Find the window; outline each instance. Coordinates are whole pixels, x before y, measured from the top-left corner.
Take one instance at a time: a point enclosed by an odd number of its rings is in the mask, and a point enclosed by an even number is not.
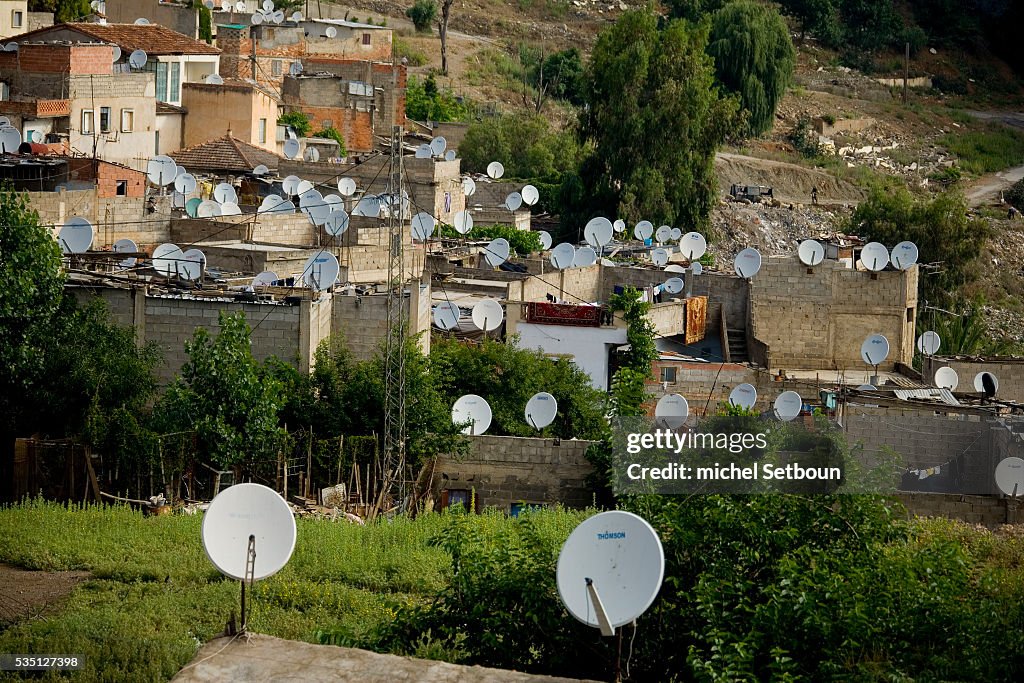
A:
[[[362,45],[367,46],[371,45],[371,34],[369,33],[363,33],[362,36]]]
[[[167,102],[167,90],[168,64],[165,62],[158,62],[156,65],[156,97],[157,101]]]
[[[449,489],[447,492],[447,507],[451,507],[461,505],[465,511],[470,511],[469,505],[470,503],[470,494],[469,490],[461,489]]]
[[[111,130],[111,107],[100,107],[100,132],[105,133],[109,133]]]
[[[121,109],[121,132],[133,132],[134,128],[134,111],[131,109]]]
[[[116,180],[116,196],[126,196],[127,194],[128,180]]]
[[[660,371],[661,382],[676,383],[677,369],[673,367],[662,367]]]
[[[170,64],[169,102],[180,102],[180,73],[181,63],[175,62]]]
[[[83,110],[81,116],[81,123],[80,132],[83,134],[92,134],[94,131],[94,110]]]
[[[259,121],[258,133],[259,137],[259,144],[265,144],[267,140],[267,119],[262,117]]]
[[[325,120],[321,120],[321,129],[325,129],[332,128],[333,126],[333,121],[329,119]]]
[[[274,59],[271,63],[271,68],[272,76],[280,76],[282,73],[282,60],[278,59]]]
[[[23,24],[23,12],[19,10],[12,10],[12,18],[11,22],[12,28],[21,28]]]
[[[911,307],[906,309],[906,323],[910,323],[914,322],[914,317],[915,309]]]

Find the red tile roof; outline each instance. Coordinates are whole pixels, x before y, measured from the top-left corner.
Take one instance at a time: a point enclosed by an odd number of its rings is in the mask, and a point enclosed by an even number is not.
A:
[[[77,22],[45,27],[16,36],[15,41],[37,40],[42,41],[57,39],[64,33],[69,32],[80,34],[85,41],[111,43],[120,47],[125,57],[132,51],[140,49],[152,56],[171,55],[218,55],[221,51],[213,46],[157,24],[140,25],[130,24],[104,24]]]
[[[280,156],[230,135],[226,135],[170,154],[175,162],[189,170],[224,171],[244,173],[252,171],[256,166],[262,164],[273,170],[277,169]]]

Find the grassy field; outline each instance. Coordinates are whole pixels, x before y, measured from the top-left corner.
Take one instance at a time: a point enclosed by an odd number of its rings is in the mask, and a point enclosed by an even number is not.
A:
[[[983,129],[964,132],[950,133],[939,140],[939,144],[945,147],[958,157],[958,165],[968,172],[979,175],[999,171],[1024,163],[1024,134],[1000,125],[993,125]]]

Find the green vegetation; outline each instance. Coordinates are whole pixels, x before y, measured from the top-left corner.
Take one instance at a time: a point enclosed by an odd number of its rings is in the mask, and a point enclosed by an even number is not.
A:
[[[1005,200],[1019,210],[1024,211],[1024,179],[1023,179],[1016,182],[1005,194]]]
[[[399,59],[405,59],[408,67],[415,67],[422,66],[428,63],[428,58],[426,54],[412,46],[409,42],[396,35],[394,38],[394,48]]]
[[[335,140],[339,145],[339,152],[338,154],[341,158],[347,156],[347,148],[343,134],[337,129],[333,127],[328,127],[312,133],[312,137],[317,137]]]
[[[570,132],[553,129],[547,119],[541,115],[512,114],[471,124],[459,148],[464,170],[483,173],[490,162],[499,159],[505,168],[505,176],[511,178],[529,179],[556,176],[574,170],[579,160],[580,147]]]
[[[438,232],[439,237],[458,239],[467,238],[477,240],[503,238],[509,242],[512,252],[521,257],[541,250],[541,242],[537,231],[523,230],[507,225],[496,224],[492,225],[474,225],[471,231],[465,236],[458,233],[453,226],[446,224],[440,224]]]
[[[93,12],[89,0],[29,0],[28,7],[30,12],[54,12],[54,23],[61,23],[77,21],[87,16]]]
[[[936,331],[940,337],[943,355],[1008,355],[1018,352],[1022,341],[996,337],[988,329],[987,320],[988,316],[979,301],[973,301],[959,307],[952,315],[922,311],[922,323],[927,322],[927,328]]]
[[[291,111],[284,114],[280,115],[277,121],[277,125],[290,126],[295,132],[298,137],[307,137],[312,129],[312,125],[308,114],[301,111]]]
[[[434,0],[416,0],[412,7],[406,10],[406,16],[412,21],[417,32],[429,32],[432,24],[437,16],[437,6]]]
[[[787,137],[790,142],[798,153],[805,158],[810,159],[814,159],[821,156],[821,147],[816,131],[813,130],[810,119],[806,116],[801,116],[794,127],[789,133]]]
[[[424,82],[414,76],[408,79],[406,94],[406,115],[410,118],[417,121],[424,121],[443,122],[461,120],[467,118],[469,114],[468,107],[457,99],[450,90],[438,87],[435,77],[431,72]]]
[[[939,143],[958,157],[958,165],[969,173],[980,174],[1000,171],[1013,166],[1024,164],[1024,133],[999,125],[994,125],[981,130],[951,133],[940,138]]]
[[[608,301],[613,310],[623,312],[623,317],[627,324],[627,343],[630,349],[623,354],[621,366],[614,373],[611,384],[610,413],[618,417],[641,416],[646,414],[645,404],[650,397],[646,389],[646,383],[652,372],[652,363],[659,357],[655,342],[655,329],[647,316],[651,307],[651,303],[640,300],[641,293],[633,287],[627,287],[623,293],[613,295]]]
[[[749,133],[760,135],[770,130],[774,121],[776,108],[791,80],[796,57],[786,24],[775,9],[749,0],[739,0],[728,4],[714,15],[707,52],[714,58],[717,78],[729,92],[738,93]]]

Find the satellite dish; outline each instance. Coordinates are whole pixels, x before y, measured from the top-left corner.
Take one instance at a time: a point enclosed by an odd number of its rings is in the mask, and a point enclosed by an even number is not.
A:
[[[132,240],[127,238],[123,238],[118,240],[114,243],[112,248],[115,253],[139,253],[138,245]],[[123,268],[131,268],[135,266],[137,262],[137,257],[130,257],[121,261],[118,265]]]
[[[447,147],[447,142],[445,138],[441,136],[439,136],[432,139],[429,145],[431,151],[434,156],[442,156]]]
[[[0,127],[10,127],[11,125],[10,119],[6,116],[0,116]]]
[[[574,255],[572,267],[588,267],[594,265],[597,260],[597,254],[590,246],[584,246],[577,250]]]
[[[201,250],[193,248],[183,252],[183,260],[179,265],[179,273],[186,279],[192,281],[199,279],[203,268],[205,267],[206,261],[205,255]]]
[[[955,390],[958,384],[958,376],[956,372],[953,368],[947,366],[939,368],[935,373],[934,379],[935,387],[947,389],[951,391]]]
[[[263,23],[264,18],[261,13],[255,13],[250,16],[250,21],[252,25],[259,25]]]
[[[523,202],[522,195],[518,192],[511,192],[506,198],[505,203],[505,207],[509,210],[513,212],[517,211],[522,206]]]
[[[525,416],[526,422],[537,430],[541,430],[551,424],[554,420],[557,414],[557,402],[552,394],[545,392],[539,392],[530,398],[525,407]]]
[[[601,248],[611,242],[614,229],[612,222],[608,219],[603,217],[596,217],[589,220],[584,229],[584,236],[586,243],[595,248]]]
[[[325,202],[320,192],[312,188],[310,188],[300,195],[300,209],[314,225],[320,226],[325,224],[329,218],[332,211],[331,205]]]
[[[344,208],[344,200],[338,195],[333,193],[322,197],[323,201],[330,206],[331,210],[338,210]]]
[[[857,387],[858,391],[874,391],[878,389],[870,384],[863,384]]]
[[[698,232],[689,232],[681,237],[680,244],[680,252],[688,261],[692,262],[700,258],[706,253],[707,245],[706,240],[702,234]]]
[[[481,301],[475,305],[472,310],[472,320],[477,329],[487,332],[495,330],[501,325],[504,315],[504,311],[501,305],[498,301],[491,299],[487,299]]]
[[[701,275],[703,271],[703,265],[698,261],[696,261],[691,263],[690,267],[690,271],[692,275]]]
[[[272,286],[274,282],[279,279],[277,274],[273,271],[263,271],[256,276],[251,283],[253,287],[259,287]]]
[[[464,235],[469,233],[473,227],[473,219],[471,214],[465,210],[459,210],[454,217],[454,226],[456,231],[460,234]]]
[[[296,11],[290,16],[290,20],[297,23],[302,21],[303,17],[301,11]]]
[[[655,423],[670,429],[676,429],[684,424],[688,416],[688,404],[685,398],[678,394],[674,393],[663,396],[658,402],[655,409]]]
[[[293,175],[289,175],[282,180],[282,189],[287,196],[293,196],[299,194],[298,189],[301,179],[297,176]]]
[[[502,177],[504,173],[504,166],[499,162],[495,161],[488,164],[487,169],[487,175],[493,179],[498,179]]]
[[[0,129],[0,153],[5,154],[16,153],[20,147],[22,140],[21,132],[14,127],[6,126]]]
[[[560,598],[571,615],[584,624],[600,628],[603,635],[612,636],[617,628],[636,621],[653,603],[663,582],[665,566],[664,552],[656,531],[642,518],[626,511],[607,511],[588,518],[574,529],[562,547],[557,564],[556,581]]]
[[[150,25],[150,21],[146,18],[142,17],[138,17],[134,22],[135,25]]]
[[[634,228],[633,234],[636,239],[642,241],[646,241],[652,237],[654,230],[653,224],[649,221],[643,220],[638,223]]]
[[[222,215],[221,207],[216,201],[210,200],[203,200],[197,209],[197,218],[210,218]]]
[[[522,188],[521,193],[523,200],[523,202],[529,206],[534,206],[539,200],[539,191],[534,185],[527,185]]]
[[[461,310],[456,304],[449,302],[445,302],[434,305],[432,316],[434,325],[442,330],[449,331],[457,327],[461,316]]]
[[[613,224],[613,228],[615,233],[621,233],[625,231],[626,226],[625,221],[621,220],[622,219],[617,219]]]
[[[177,176],[174,180],[174,184],[175,190],[185,195],[193,193],[197,187],[197,182],[195,177],[189,173],[185,173]]]
[[[299,180],[295,188],[295,194],[300,195],[300,196],[312,190],[314,190],[314,186],[312,182],[307,180]]]
[[[682,236],[682,231],[678,228],[671,228],[669,240],[675,241],[680,240]]]
[[[285,214],[292,213],[295,208],[291,201],[282,198],[276,195],[268,195],[263,201],[257,213],[270,213]]]
[[[113,45],[112,63],[115,63],[121,58],[122,54],[121,48],[115,45],[114,47]]]
[[[929,356],[934,355],[940,347],[941,343],[940,335],[933,331],[926,331],[918,337],[916,344],[918,351],[924,355]]]
[[[563,270],[572,267],[574,261],[576,249],[571,243],[560,243],[551,251],[550,260],[553,266],[559,270]]]
[[[224,81],[223,77],[216,73],[212,73],[207,75],[205,79],[206,84],[219,85],[223,85]]]
[[[888,340],[884,335],[878,334],[872,334],[866,338],[861,347],[861,354],[862,358],[866,364],[874,366],[880,365],[887,358],[890,348]]]
[[[228,201],[230,202],[225,202],[220,205],[220,215],[224,216],[241,215],[241,210],[237,203]]]
[[[683,282],[681,278],[675,277],[671,277],[665,281],[665,291],[671,294],[677,294],[683,290]]]
[[[600,260],[601,265],[607,267],[613,267],[616,265],[615,262],[607,258],[602,257]]]
[[[758,250],[748,247],[737,254],[734,263],[734,270],[741,278],[748,279],[754,276],[761,269],[761,256]]]
[[[193,198],[188,200],[185,204],[185,209],[186,213],[189,217],[194,218],[198,217],[198,207],[201,205],[202,201],[200,198]]]
[[[261,5],[264,12],[269,13],[273,12],[275,7],[273,0],[264,0]]]
[[[299,141],[293,138],[289,138],[284,143],[283,150],[285,156],[289,159],[293,159],[298,155],[300,146]]]
[[[305,161],[314,163],[319,161],[320,157],[320,154],[318,149],[314,147],[307,147],[304,153],[304,157]]]
[[[667,225],[663,225],[658,227],[655,233],[655,240],[660,243],[666,242],[670,239],[672,231],[672,227]]]
[[[412,217],[411,226],[412,237],[419,241],[425,241],[430,238],[434,231],[436,222],[434,218],[431,214],[425,212],[421,212]]]
[[[308,259],[303,269],[302,276],[304,283],[315,291],[322,291],[334,286],[340,273],[340,266],[338,260],[332,253],[321,250]]]
[[[244,0],[240,0],[235,3],[235,11],[241,13],[245,13],[247,10],[247,4]],[[224,4],[229,6],[228,0],[225,0]]]
[[[4,46],[4,51],[11,52],[15,52],[19,50],[19,46],[17,42],[13,42],[13,41]]]
[[[212,10],[215,8],[215,4],[214,0],[204,0],[203,5],[208,9]],[[91,5],[94,10],[97,9],[98,2],[94,1]]]
[[[333,26],[329,26],[325,31],[326,37],[332,39],[337,37],[337,28]]]
[[[140,49],[136,49],[129,55],[129,64],[131,68],[137,69],[141,69],[145,67],[148,61],[148,56],[146,52]]]
[[[296,526],[293,514],[284,499],[270,488],[254,483],[241,483],[227,488],[214,498],[204,516],[202,523],[202,541],[207,557],[222,574],[237,580],[246,580],[249,570],[253,580],[260,580],[273,575],[286,565],[293,553],[296,539]],[[250,545],[255,552],[250,569]]]
[[[378,197],[374,196],[365,196],[359,200],[352,214],[356,216],[374,217],[378,217],[380,213],[380,201]]]
[[[780,394],[774,402],[774,410],[777,417],[784,421],[790,421],[796,418],[802,410],[803,404],[801,396],[796,391],[787,391]]]
[[[885,246],[877,242],[871,242],[864,246],[861,252],[860,261],[870,271],[877,272],[885,269],[889,262],[890,258],[889,253]]]
[[[755,387],[748,383],[744,383],[737,386],[730,392],[729,401],[731,405],[747,409],[753,408],[756,402],[757,396],[757,392]]]
[[[418,146],[415,151],[415,158],[422,159],[428,159],[432,157],[432,152],[429,144],[424,143]]]
[[[493,267],[499,266],[508,259],[510,252],[510,244],[505,238],[498,238],[491,241],[485,248],[484,257],[488,264]]]
[[[902,271],[908,269],[917,263],[919,256],[919,251],[917,245],[910,241],[902,241],[893,248],[890,260],[893,265],[898,269]]]
[[[35,130],[31,132],[31,142],[38,144],[43,142],[43,136],[41,131]]]
[[[253,175],[258,176],[265,175],[269,173],[269,168],[265,165],[261,164],[256,166],[253,170]]]
[[[333,236],[339,236],[346,232],[350,223],[350,218],[347,212],[339,208],[333,208],[324,224],[324,228],[327,233]]]
[[[465,197],[471,196],[475,193],[476,189],[476,185],[474,180],[468,177],[463,179],[462,184]]]
[[[177,174],[177,167],[173,159],[165,155],[158,155],[149,160],[147,164],[147,177],[154,185],[161,186],[165,186],[173,182]]]
[[[58,235],[58,240],[64,253],[85,253],[91,247],[95,233],[92,223],[83,217],[72,217],[65,222]]]
[[[347,197],[352,196],[356,190],[356,182],[351,178],[345,177],[340,179],[339,180],[337,186],[341,195]]]
[[[975,391],[984,394],[986,398],[991,398],[997,393],[999,384],[996,376],[992,372],[982,371],[976,375],[973,382]]]
[[[454,161],[457,155],[455,150],[449,150],[445,152],[444,157],[445,161]]]
[[[541,250],[544,251],[550,249],[552,242],[552,238],[550,234],[546,231],[538,231],[538,235],[540,240],[541,246]]]
[[[275,24],[281,24],[284,20],[285,16],[283,10],[275,10],[272,15],[272,19]]]
[[[1003,494],[1015,497],[1020,496],[1024,491],[1024,459],[1014,456],[1002,459],[995,468],[994,476],[996,485]]]
[[[808,239],[800,243],[798,250],[798,255],[801,262],[808,267],[813,267],[819,264],[824,260],[825,250],[821,243],[815,240]]]
[[[213,195],[215,200],[221,203],[228,202],[237,202],[237,194],[233,186],[227,183],[219,183],[214,189]]]
[[[677,263],[671,263],[665,266],[665,273],[686,273],[686,267],[682,266]]]
[[[490,425],[492,417],[491,409],[486,400],[476,394],[469,394],[461,397],[454,403],[452,410],[452,424],[469,423],[461,432],[467,435],[481,435],[485,433]]]
[[[158,246],[154,249],[152,257],[152,266],[158,273],[166,277],[174,277],[178,275],[179,271],[179,265],[184,259],[184,255],[181,249],[177,245],[169,243],[165,243]]]
[[[669,255],[668,251],[662,248],[658,248],[653,250],[650,254],[652,262],[655,266],[662,267],[668,263]]]

